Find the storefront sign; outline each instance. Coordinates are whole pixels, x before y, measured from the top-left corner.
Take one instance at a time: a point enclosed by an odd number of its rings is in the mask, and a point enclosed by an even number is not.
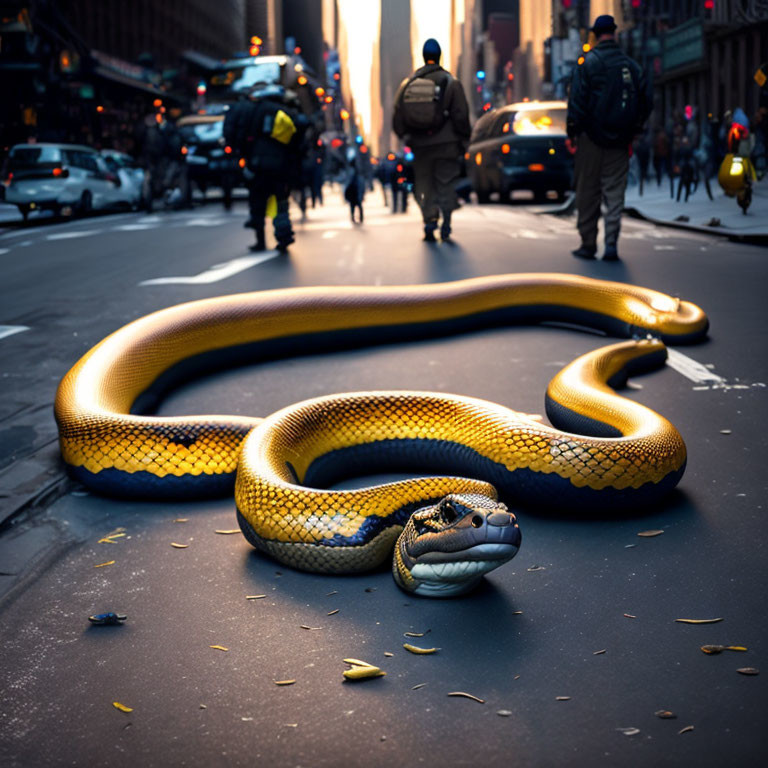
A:
[[[703,61],[704,55],[704,44],[702,23],[699,19],[693,19],[670,30],[665,34],[663,44],[663,67],[665,72],[688,65]]]

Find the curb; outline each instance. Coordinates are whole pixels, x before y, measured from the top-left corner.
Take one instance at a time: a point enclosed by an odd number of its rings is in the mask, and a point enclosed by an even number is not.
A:
[[[625,207],[622,212],[634,218],[644,220],[662,226],[696,232],[714,236],[725,237],[732,241],[763,245],[768,244],[768,232],[760,233],[745,233],[720,227],[709,227],[671,220],[656,218],[645,214],[636,207]]]

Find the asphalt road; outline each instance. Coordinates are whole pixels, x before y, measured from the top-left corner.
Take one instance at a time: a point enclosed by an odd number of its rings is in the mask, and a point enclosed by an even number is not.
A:
[[[569,255],[577,243],[572,218],[537,214],[524,206],[469,206],[455,216],[455,245],[424,245],[415,211],[395,217],[380,205],[380,192],[368,196],[364,226],[350,225],[337,187],[325,207],[311,212],[288,256],[252,257],[242,204],[229,214],[209,205],[189,212],[123,215],[7,230],[0,235],[0,521],[0,765],[247,766],[666,766],[763,766],[768,756],[766,728],[766,478],[766,249],[629,220],[624,223],[620,263],[578,262]],[[627,395],[661,412],[679,428],[688,445],[690,463],[678,490],[662,505],[635,515],[524,514],[522,551],[472,596],[445,602],[413,598],[399,591],[386,570],[349,578],[296,573],[254,553],[241,535],[215,533],[236,528],[233,502],[143,503],[98,498],[67,479],[58,458],[52,404],[57,382],[81,354],[114,329],[155,309],[202,297],[287,286],[435,282],[489,274],[533,271],[565,272],[636,283],[693,301],[708,311],[712,329],[707,343],[682,349],[677,364],[633,380]],[[455,392],[489,399],[529,413],[542,413],[546,383],[567,361],[606,342],[599,335],[543,326],[492,329],[460,336],[267,362],[197,379],[166,398],[161,413],[266,414],[307,397],[341,391],[395,388]],[[381,665],[387,676],[356,684],[341,682],[347,656]],[[110,610],[129,615],[121,627],[89,627],[87,615]],[[405,632],[428,633],[410,641],[440,651],[419,657],[404,650]],[[704,655],[703,644],[741,645],[749,650]],[[723,618],[718,624],[686,625],[677,620]],[[654,528],[664,533],[647,539],[636,534]],[[761,670],[757,676],[737,673],[746,666]]]

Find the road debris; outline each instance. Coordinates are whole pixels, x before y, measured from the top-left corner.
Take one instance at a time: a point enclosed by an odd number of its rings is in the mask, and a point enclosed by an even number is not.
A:
[[[228,535],[241,533],[241,529],[216,529],[215,532],[217,534]]]
[[[296,679],[285,679],[287,680],[274,681],[275,685],[280,686],[287,686],[292,685],[296,683]]]
[[[593,655],[598,655],[605,654],[607,650],[608,649],[601,649],[599,650],[595,651],[594,650]]]
[[[635,727],[622,727],[615,729],[620,732],[626,736],[633,736],[638,734],[641,732],[639,728]]]
[[[212,650],[213,649],[226,652],[230,650],[226,647],[219,645],[211,645],[209,646]]]
[[[122,712],[129,713],[133,711],[133,708],[127,706],[117,701],[113,701],[112,704],[115,708]]]
[[[175,542],[171,542],[171,546],[175,548],[188,548],[189,544],[183,544]]]
[[[106,613],[92,615],[88,617],[91,623],[98,626],[120,626],[127,619],[127,615],[113,612],[108,612]]]
[[[711,655],[718,654],[726,650],[731,651],[744,652],[748,650],[747,648],[742,646],[720,645],[705,645],[701,647],[701,651]]]
[[[690,732],[694,730],[694,726],[693,725],[689,725],[685,727],[678,731],[678,735],[679,735]]]
[[[676,719],[677,715],[672,711],[668,710],[660,709],[662,710],[657,710],[654,714],[658,717],[662,719]]]
[[[507,717],[512,716],[513,712],[511,710],[501,709],[496,712],[497,715],[503,717]]]
[[[417,690],[427,685],[427,683],[422,683],[412,686],[411,690]]]
[[[112,565],[116,563],[115,559],[110,561],[105,562],[92,566],[95,568],[99,568]]]
[[[626,613],[624,613],[623,616],[627,618],[636,619],[637,617],[637,616],[632,614]]]
[[[724,620],[723,618],[701,619],[695,619],[677,618],[675,622],[695,625],[702,624],[709,624],[716,623],[720,622]]]
[[[556,699],[556,701],[567,701],[571,700],[571,697],[569,696],[557,696]]]
[[[339,609],[335,609],[327,613],[328,616],[331,616],[336,614],[341,610]]]
[[[348,658],[343,661],[350,665],[351,669],[345,670],[343,673],[344,679],[353,681],[384,676],[386,675],[386,672],[376,666],[360,660],[351,658]]]
[[[648,530],[642,531],[637,533],[637,536],[642,537],[655,537],[660,535],[664,533],[664,530],[658,529]]]
[[[742,675],[755,676],[759,674],[759,669],[752,667],[745,667],[741,668],[738,668],[736,671]]]
[[[248,600],[253,600],[266,598],[268,596],[265,594],[260,594],[256,595],[250,595],[246,596],[247,601]]]
[[[451,692],[447,694],[450,697],[462,697],[470,699],[479,703],[484,704],[486,701],[467,692],[455,691],[457,692]]]
[[[300,625],[300,628],[310,631],[320,630],[323,628],[321,627],[314,627],[306,625]]]
[[[431,631],[430,629],[429,629],[424,632],[419,633],[413,632],[405,632],[404,635],[406,637],[410,637],[414,638],[419,637],[423,637]]]
[[[414,654],[420,655],[431,654],[435,653],[441,649],[436,647],[430,648],[423,648],[413,645],[409,643],[404,643],[403,648]]]

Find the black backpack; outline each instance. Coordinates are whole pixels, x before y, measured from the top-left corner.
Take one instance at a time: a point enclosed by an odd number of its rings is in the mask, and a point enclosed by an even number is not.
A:
[[[593,54],[602,62],[605,79],[604,87],[590,107],[593,138],[599,145],[612,146],[620,146],[631,141],[638,123],[640,107],[637,76],[634,64],[627,56],[618,57],[608,64],[598,50],[593,50]]]
[[[404,125],[410,131],[422,133],[431,133],[440,129],[448,119],[448,114],[444,106],[446,93],[452,78],[449,72],[443,72],[440,80],[436,81],[424,76],[415,76],[409,79],[402,92],[400,108]]]

